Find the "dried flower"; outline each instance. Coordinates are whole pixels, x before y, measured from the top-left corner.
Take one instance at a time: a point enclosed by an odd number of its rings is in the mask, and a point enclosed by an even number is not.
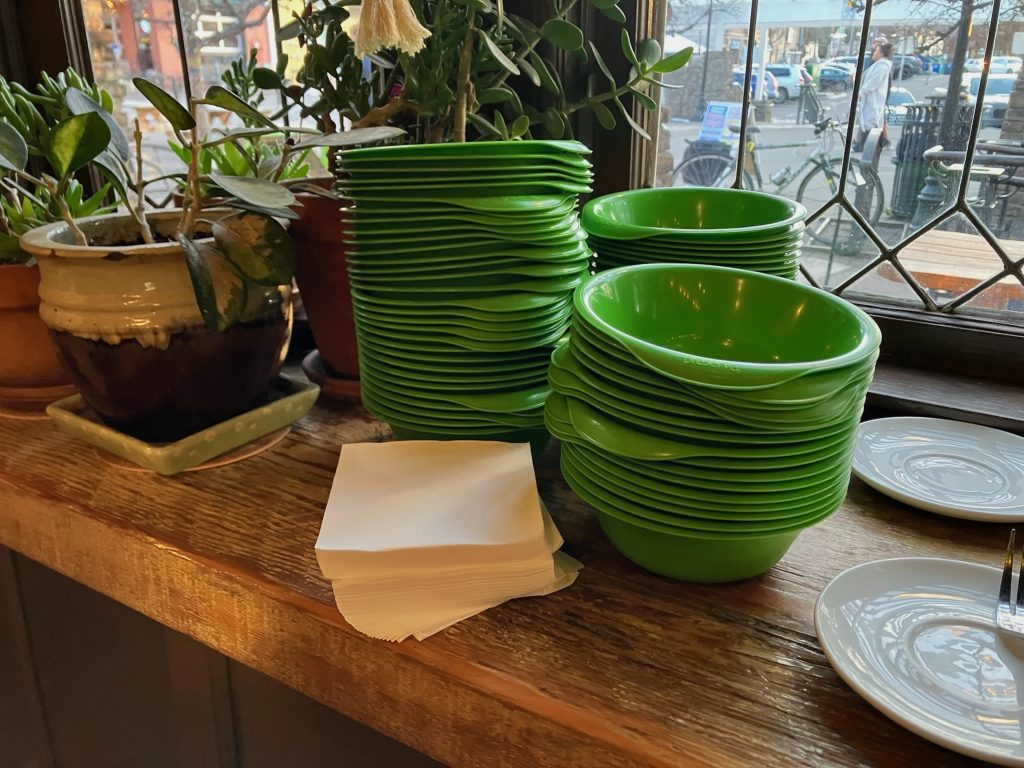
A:
[[[415,54],[424,47],[424,41],[431,33],[419,21],[408,0],[363,0],[361,6],[349,7],[350,17],[343,24],[343,29],[353,41],[356,55],[360,57],[388,48],[396,48],[408,54]]]

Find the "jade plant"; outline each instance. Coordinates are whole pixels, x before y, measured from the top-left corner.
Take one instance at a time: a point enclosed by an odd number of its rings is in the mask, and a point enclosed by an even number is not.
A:
[[[657,110],[656,89],[662,85],[661,76],[679,69],[690,59],[691,48],[665,57],[656,39],[645,39],[635,47],[627,30],[621,29],[619,54],[631,65],[625,81],[617,79],[603,54],[571,20],[582,0],[553,0],[547,17],[538,23],[506,11],[502,0],[363,0],[360,6],[351,0],[311,0],[282,32],[283,37],[297,37],[307,52],[296,83],[286,82],[278,71],[257,69],[254,74],[259,85],[280,90],[283,100],[300,105],[304,115],[313,115],[321,126],[338,125],[337,115],[355,126],[400,125],[425,142],[467,140],[469,127],[482,139],[571,138],[573,114],[589,111],[604,129],[613,129],[620,118],[645,139],[647,135],[631,113],[629,98],[648,111]],[[616,0],[585,0],[619,25],[627,21]],[[574,59],[582,74],[570,82],[563,79],[556,61],[564,57]],[[374,76],[368,79],[357,77],[363,56],[370,60]]]
[[[79,144],[75,132],[96,122],[87,119],[66,123],[69,119],[83,112],[95,111],[108,130],[116,127],[110,114],[112,100],[107,92],[69,69],[52,78],[44,72],[35,91],[0,77],[0,139],[3,143],[0,162],[0,263],[32,263],[31,257],[20,249],[19,240],[21,235],[33,228],[62,219],[68,221],[113,210],[106,202],[109,185],[87,196],[84,187],[73,175],[79,167],[65,168],[65,161],[74,155],[71,145]],[[96,146],[107,141],[102,127],[98,129]],[[30,174],[25,167],[31,162],[37,170]]]

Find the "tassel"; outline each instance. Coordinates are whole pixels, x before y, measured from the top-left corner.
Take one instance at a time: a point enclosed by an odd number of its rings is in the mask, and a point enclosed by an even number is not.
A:
[[[408,54],[415,54],[423,48],[425,40],[431,33],[420,23],[408,0],[363,0],[361,7],[350,8],[350,17],[343,25],[343,29],[353,39],[356,56],[363,57],[386,48],[396,48]]]

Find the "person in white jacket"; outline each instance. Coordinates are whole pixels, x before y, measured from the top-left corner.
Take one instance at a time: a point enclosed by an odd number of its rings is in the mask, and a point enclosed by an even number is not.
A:
[[[885,42],[876,41],[872,49],[871,58],[872,64],[863,75],[857,106],[857,132],[854,144],[854,151],[861,151],[865,139],[869,131],[876,128],[883,128],[882,146],[889,144],[884,132],[885,126],[885,109],[888,96],[893,63],[892,56],[892,44]]]

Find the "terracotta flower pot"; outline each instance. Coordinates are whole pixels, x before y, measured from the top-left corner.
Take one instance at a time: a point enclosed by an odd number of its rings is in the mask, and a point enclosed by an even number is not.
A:
[[[352,225],[341,217],[342,201],[307,193],[298,195],[303,206],[295,208],[301,218],[290,223],[290,231],[296,250],[295,276],[313,335],[321,357],[331,372],[347,379],[357,379],[359,375],[357,345],[347,265],[348,246],[342,239]]]
[[[4,339],[0,345],[0,401],[34,400],[32,390],[50,390],[68,385],[68,381],[60,366],[46,326],[40,318],[38,288],[40,280],[39,267],[19,264],[0,265],[0,338]]]
[[[22,248],[38,257],[40,269],[40,313],[53,337],[62,366],[97,415],[110,426],[151,443],[175,440],[263,404],[283,361],[291,331],[291,306],[286,285],[251,291],[241,321],[223,332],[209,330],[202,321],[181,247],[172,239],[180,213],[168,211],[150,215],[150,224],[161,243],[141,246],[133,220],[120,214],[81,220],[80,225],[94,245],[76,246],[65,223],[58,223],[31,231],[22,238]]]

